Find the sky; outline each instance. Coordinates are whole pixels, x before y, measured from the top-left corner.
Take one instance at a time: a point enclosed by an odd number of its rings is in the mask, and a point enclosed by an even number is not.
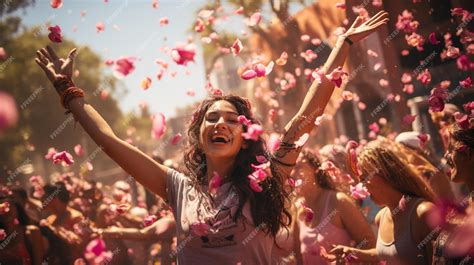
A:
[[[51,8],[50,0],[36,0],[34,5],[29,7],[24,11],[17,11],[16,15],[20,15],[25,26],[35,26],[48,24],[61,26],[63,37],[71,40],[80,45],[87,45],[104,59],[116,59],[122,56],[138,57],[134,71],[122,80],[128,91],[127,95],[118,97],[119,105],[123,112],[137,111],[141,103],[146,102],[152,113],[163,113],[166,117],[175,116],[175,109],[201,100],[208,94],[204,88],[206,81],[202,52],[199,39],[193,40],[197,46],[196,61],[185,67],[178,65],[171,60],[170,56],[159,50],[164,46],[171,48],[175,47],[177,43],[185,43],[191,35],[197,12],[205,6],[206,0],[158,0],[158,8],[152,8],[153,0],[104,0],[63,0],[63,5],[56,9]],[[241,16],[233,16],[217,25],[216,29],[224,29],[241,36],[247,29]],[[156,75],[160,68],[154,61],[159,58],[166,60],[171,65],[162,80],[158,81]],[[148,76],[153,80],[151,87],[146,91],[141,89],[140,82]],[[230,13],[236,8],[223,1],[224,8],[226,13]],[[105,31],[98,33],[95,26],[99,22],[105,23]],[[169,24],[165,26],[160,26],[159,19],[164,17],[169,18]],[[301,5],[293,5],[289,7],[291,15],[300,9]],[[265,21],[271,19],[264,14],[272,14],[265,8],[262,12]],[[196,94],[193,98],[185,93],[192,88]],[[174,71],[178,71],[174,78],[168,74]],[[107,71],[111,74],[112,70],[108,67]],[[83,17],[80,12],[86,12]],[[268,9],[268,4],[263,7]]]
[[[159,0],[157,9],[152,8],[152,0],[108,0],[108,4],[101,0],[64,0],[62,7],[53,10],[49,0],[36,0],[35,4],[24,11],[17,12],[26,26],[33,26],[45,24],[48,20],[53,25],[59,25],[62,29],[63,36],[81,45],[86,45],[90,47],[104,59],[116,59],[122,56],[130,56],[139,58],[135,65],[136,69],[122,80],[129,91],[126,95],[118,99],[120,107],[125,113],[138,109],[140,103],[147,102],[153,114],[160,112],[168,117],[174,115],[175,109],[197,101],[205,97],[206,93],[204,89],[205,81],[204,67],[201,49],[199,45],[195,63],[190,63],[187,68],[176,64],[166,54],[160,51],[160,47],[165,46],[172,48],[179,42],[186,42],[189,34],[189,30],[194,23],[196,11],[204,5],[205,1],[199,0]],[[170,63],[170,70],[159,82],[155,76],[160,68],[154,61],[158,58],[164,59]],[[152,79],[152,86],[147,90],[142,90],[140,86],[141,81],[148,76]],[[105,28],[103,32],[97,33],[95,25],[99,22],[105,23]],[[160,26],[159,19],[165,16],[169,18],[169,24],[165,26]],[[186,96],[186,91],[191,88],[196,91],[196,97]],[[168,73],[175,70],[177,74],[173,79]],[[85,11],[85,16],[81,17],[81,11]],[[113,73],[108,68],[106,72]],[[186,69],[191,73],[186,75]],[[73,31],[76,26],[77,30]]]

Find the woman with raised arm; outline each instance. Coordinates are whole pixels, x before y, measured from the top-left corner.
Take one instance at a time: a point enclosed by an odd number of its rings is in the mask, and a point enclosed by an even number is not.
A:
[[[73,61],[76,51],[72,50],[66,59],[60,59],[50,47],[38,51],[36,61],[56,88],[64,107],[70,111],[91,137],[119,165],[144,186],[170,202],[175,217],[178,241],[176,255],[180,264],[270,264],[274,239],[280,228],[288,226],[291,218],[285,208],[288,198],[288,191],[284,189],[284,184],[295,163],[301,147],[294,143],[313,129],[315,119],[322,114],[336,85],[325,76],[344,64],[351,44],[366,37],[388,21],[387,13],[382,11],[365,22],[359,16],[344,35],[340,36],[336,45],[320,73],[321,80],[312,84],[299,111],[287,125],[281,138],[282,143],[273,155],[266,153],[263,139],[245,140],[242,134],[252,124],[258,123],[251,113],[251,106],[246,99],[236,96],[213,96],[203,101],[195,112],[188,131],[188,147],[184,157],[185,175],[158,163],[138,149],[117,137],[106,122],[93,107],[84,101],[84,91],[76,87],[71,79]]]

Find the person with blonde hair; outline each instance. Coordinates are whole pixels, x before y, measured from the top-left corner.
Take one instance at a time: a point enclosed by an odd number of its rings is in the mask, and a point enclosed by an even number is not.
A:
[[[427,224],[429,212],[433,209],[436,196],[426,181],[409,165],[394,152],[381,141],[375,141],[368,144],[358,156],[359,166],[361,172],[360,179],[364,184],[370,194],[372,200],[377,204],[384,207],[377,214],[374,221],[378,227],[378,233],[376,247],[369,250],[363,250],[342,246],[336,246],[330,253],[345,256],[352,254],[358,257],[360,261],[385,261],[387,265],[396,264],[410,265],[431,264],[432,254],[432,246],[431,242],[436,236]]]

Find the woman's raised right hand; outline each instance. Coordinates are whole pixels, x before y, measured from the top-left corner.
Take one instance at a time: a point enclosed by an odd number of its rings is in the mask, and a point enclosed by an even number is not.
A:
[[[43,70],[48,78],[53,84],[61,75],[65,75],[72,80],[73,64],[77,51],[76,47],[70,51],[67,58],[59,58],[52,48],[49,45],[41,49],[36,52],[37,56],[35,61]]]

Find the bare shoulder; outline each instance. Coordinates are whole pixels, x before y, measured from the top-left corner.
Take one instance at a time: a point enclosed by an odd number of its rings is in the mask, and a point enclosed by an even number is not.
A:
[[[423,201],[417,205],[416,212],[418,218],[426,218],[430,212],[434,209],[435,205],[432,203],[428,201]]]
[[[384,211],[385,207],[381,209],[377,212],[377,213],[375,217],[374,222],[377,226],[380,226],[380,222],[382,217],[382,212]]]
[[[356,207],[355,202],[349,195],[343,192],[335,191],[334,191],[332,195],[333,196],[334,196],[336,200],[335,199],[336,204],[338,207],[351,208]]]

